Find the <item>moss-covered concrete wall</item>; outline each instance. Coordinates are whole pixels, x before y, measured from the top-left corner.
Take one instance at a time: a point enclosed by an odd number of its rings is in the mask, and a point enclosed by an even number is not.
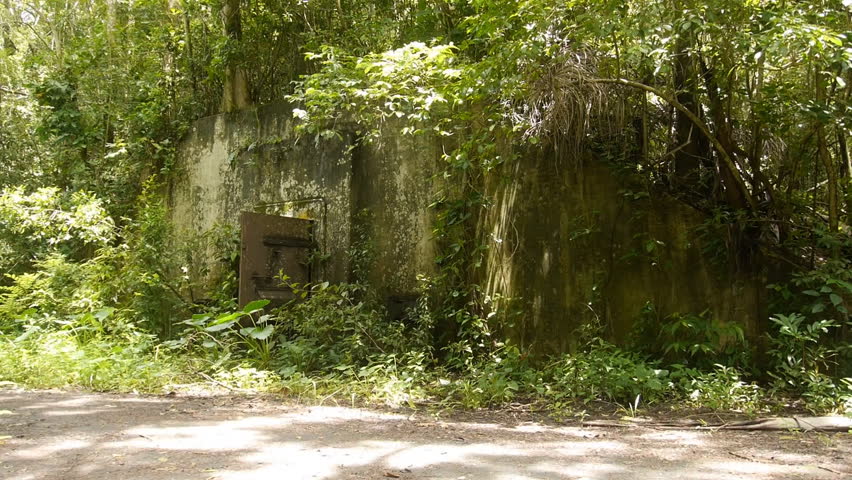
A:
[[[749,334],[756,335],[763,317],[761,280],[748,272],[735,272],[705,255],[696,229],[706,220],[700,213],[664,194],[637,191],[628,181],[594,158],[567,161],[543,149],[502,165],[499,172],[489,176],[484,189],[493,203],[479,214],[479,237],[489,245],[487,262],[479,280],[489,294],[512,299],[510,333],[517,343],[543,352],[566,351],[576,346],[578,326],[596,320],[616,341],[626,341],[632,324],[646,305],[653,305],[659,314],[700,313],[708,309],[723,322],[739,322]],[[377,142],[361,144],[350,133],[331,138],[298,137],[293,131],[291,106],[275,105],[233,114],[201,119],[180,146],[177,174],[170,195],[172,221],[185,238],[204,232],[218,224],[237,225],[240,212],[246,210],[306,217],[317,221],[317,238],[328,258],[321,271],[322,280],[343,281],[351,279],[359,261],[367,260],[358,273],[365,276],[387,299],[408,298],[418,290],[417,274],[434,275],[435,244],[431,234],[434,213],[428,208],[435,195],[434,175],[438,172],[442,148],[433,138],[402,136],[390,125]]]
[[[346,279],[350,229],[351,137],[320,139],[312,137],[298,137],[293,131],[291,108],[287,105],[273,105],[252,110],[208,117],[198,121],[180,146],[175,178],[170,187],[171,220],[182,238],[187,238],[204,233],[220,225],[238,226],[241,211],[288,215],[316,220],[315,235],[317,243],[330,260],[320,265],[320,278],[339,282]]]
[[[480,227],[490,246],[485,282],[487,292],[515,299],[520,314],[513,317],[512,336],[523,346],[547,352],[572,350],[576,345],[578,327],[590,321],[598,322],[616,342],[627,342],[634,321],[646,305],[653,305],[658,315],[710,313],[722,322],[738,322],[749,335],[755,335],[762,316],[762,283],[749,272],[732,272],[722,261],[717,264],[703,252],[698,230],[706,218],[694,209],[664,194],[643,191],[594,158],[567,161],[546,150],[523,155],[490,179],[487,190],[494,203],[481,218]]]
[[[439,146],[432,137],[400,135],[399,128],[388,126],[379,140],[364,145],[356,151],[353,161],[353,203],[358,213],[357,220],[368,238],[366,247],[370,262],[365,272],[370,283],[380,287],[386,296],[412,296],[418,291],[417,274],[429,275],[433,273],[436,253],[432,239],[433,213],[429,206],[435,196],[433,180],[441,154]]]
[[[347,133],[327,138],[297,135],[293,130],[292,107],[284,103],[236,113],[213,116],[198,121],[180,145],[175,177],[170,186],[170,213],[172,222],[183,239],[203,234],[220,225],[237,226],[241,210],[309,218],[316,221],[316,238],[327,258],[321,263],[320,280],[351,281],[350,253],[353,248],[369,250],[370,262],[364,274],[388,297],[407,296],[417,291],[417,274],[431,271],[434,256],[430,239],[431,217],[428,205],[432,197],[431,179],[438,151],[430,139],[399,136],[392,127],[380,141],[361,146],[356,145],[355,137]],[[367,235],[366,244],[359,244],[353,229],[353,220]]]

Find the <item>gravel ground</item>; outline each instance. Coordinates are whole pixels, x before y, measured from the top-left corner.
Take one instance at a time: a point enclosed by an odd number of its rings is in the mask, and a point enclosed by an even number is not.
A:
[[[0,390],[0,480],[81,479],[102,480],[153,479],[253,480],[258,479],[451,479],[455,480],[566,479],[852,479],[852,434],[776,432],[701,431],[685,429],[623,428],[592,428],[538,423],[504,412],[469,414],[454,420],[439,419],[426,413],[396,413],[332,406],[303,406],[270,397],[210,396],[204,397],[160,397],[45,391]]]

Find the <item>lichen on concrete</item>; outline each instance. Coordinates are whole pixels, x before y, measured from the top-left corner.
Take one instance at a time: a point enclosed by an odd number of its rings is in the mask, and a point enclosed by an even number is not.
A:
[[[747,273],[714,268],[704,254],[696,229],[704,220],[703,215],[665,194],[632,195],[630,182],[593,157],[565,159],[548,150],[540,149],[518,155],[489,175],[483,189],[492,203],[478,214],[478,237],[488,245],[487,260],[477,279],[489,298],[508,300],[515,310],[507,332],[520,346],[545,353],[575,350],[579,326],[593,322],[602,326],[606,335],[619,342],[627,341],[634,320],[645,305],[652,304],[660,314],[699,313],[709,309],[720,321],[740,323],[748,334],[757,335],[762,310],[760,281]],[[317,280],[343,281],[352,280],[349,255],[354,246],[353,221],[358,216],[372,255],[366,278],[387,298],[412,296],[418,289],[418,275],[434,275],[437,250],[432,234],[434,212],[429,208],[437,191],[432,179],[439,170],[443,147],[435,137],[402,135],[396,125],[385,125],[376,141],[365,143],[345,131],[332,138],[301,136],[295,133],[290,105],[281,104],[199,120],[179,148],[178,174],[170,188],[171,219],[185,237],[197,234],[221,224],[236,225],[241,211],[257,211],[315,219],[317,240],[327,258]]]
[[[705,219],[698,211],[664,194],[630,195],[630,183],[595,158],[572,159],[569,165],[552,151],[538,150],[520,156],[516,162],[506,165],[485,188],[493,203],[480,222],[480,230],[491,239],[486,272],[486,292],[519,299],[523,313],[508,332],[523,347],[543,352],[559,352],[577,349],[578,331],[583,324],[598,323],[608,337],[620,343],[626,342],[643,307],[651,303],[663,316],[678,313],[700,313],[708,309],[723,323],[735,322],[754,337],[762,314],[759,280],[745,272],[719,272],[702,253],[696,229]],[[511,182],[500,181],[500,176],[511,178]]]
[[[369,210],[372,249],[376,252],[368,277],[386,296],[412,295],[417,289],[417,274],[431,272],[434,254],[431,238],[431,213],[428,207],[433,195],[429,180],[434,172],[438,151],[429,138],[401,136],[392,128],[379,142],[363,145],[356,143],[354,135],[345,131],[332,138],[300,136],[294,131],[290,105],[279,104],[248,111],[209,117],[198,121],[180,146],[177,175],[170,189],[171,219],[183,238],[203,233],[218,224],[237,225],[240,211],[259,211],[313,219],[317,222],[316,239],[326,259],[321,267],[319,280],[350,281],[348,252],[352,245],[351,230],[353,217],[358,211]]]

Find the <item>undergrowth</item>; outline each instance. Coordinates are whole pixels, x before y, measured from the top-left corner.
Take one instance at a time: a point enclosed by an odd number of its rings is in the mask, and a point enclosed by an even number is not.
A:
[[[97,391],[142,392],[152,392],[163,393],[168,386],[190,382],[192,377],[191,359],[163,349],[155,337],[141,333],[121,343],[110,337],[91,338],[82,342],[67,332],[51,332],[32,335],[20,340],[7,335],[0,335],[0,379],[33,388],[55,388],[80,387]]]
[[[434,348],[436,319],[425,301],[402,321],[389,322],[382,307],[363,284],[294,286],[305,298],[270,311],[264,301],[250,303],[243,308],[213,306],[179,323],[172,338],[165,340],[133,322],[135,312],[111,306],[108,298],[83,303],[74,300],[87,290],[78,288],[44,290],[69,266],[55,262],[34,277],[18,276],[3,296],[5,321],[0,324],[0,379],[35,388],[79,387],[100,391],[169,392],[186,384],[204,382],[233,391],[281,393],[307,402],[376,403],[396,407],[458,408],[473,409],[518,404],[559,416],[584,415],[589,411],[619,411],[633,416],[648,406],[676,405],[754,415],[784,405],[783,398],[796,398],[796,407],[818,412],[852,412],[852,381],[835,378],[821,371],[831,359],[815,341],[826,325],[803,327],[804,317],[778,316],[773,319],[783,330],[773,338],[775,362],[768,381],[761,382],[745,368],[708,363],[719,354],[692,347],[666,359],[615,346],[588,329],[582,347],[576,353],[533,359],[514,345],[502,342],[452,360],[445,357],[458,351],[458,343],[439,351]],[[804,357],[798,360],[789,355],[790,345],[805,346]],[[26,307],[12,317],[13,303],[25,300]],[[703,340],[704,336],[696,334],[688,338]]]
[[[3,248],[36,251],[25,271],[7,274],[0,291],[0,380],[38,389],[75,387],[103,391],[169,392],[198,382],[240,392],[275,392],[306,401],[436,408],[484,408],[517,404],[559,416],[606,410],[634,415],[650,406],[676,405],[755,414],[786,405],[815,412],[852,412],[852,379],[845,378],[844,362],[849,352],[837,335],[843,332],[844,296],[851,284],[842,268],[798,278],[777,289],[808,299],[794,313],[773,315],[766,357],[770,363],[760,376],[743,334],[736,326],[718,324],[709,312],[660,317],[651,304],[641,313],[634,336],[636,343],[626,349],[607,342],[600,325],[587,325],[578,332],[578,351],[551,357],[532,356],[502,337],[502,301],[491,301],[486,308],[467,308],[473,300],[451,303],[435,299],[448,290],[433,290],[429,281],[418,304],[401,320],[390,320],[379,296],[366,283],[290,285],[298,299],[272,310],[264,300],[238,307],[234,299],[233,254],[221,254],[220,284],[211,300],[201,305],[190,297],[198,275],[192,274],[193,252],[208,251],[203,244],[234,246],[226,234],[195,239],[190,252],[172,248],[161,202],[144,194],[136,221],[117,227],[88,195],[48,202],[47,209],[76,209],[74,202],[84,202],[91,212],[57,236],[47,236],[57,228],[38,224],[26,225],[27,235],[46,233],[39,249],[8,242]],[[440,328],[450,314],[458,329],[448,342]],[[33,202],[18,191],[18,199],[32,209]],[[91,235],[92,216],[97,218],[98,235]],[[56,215],[65,222],[76,222],[72,215]]]

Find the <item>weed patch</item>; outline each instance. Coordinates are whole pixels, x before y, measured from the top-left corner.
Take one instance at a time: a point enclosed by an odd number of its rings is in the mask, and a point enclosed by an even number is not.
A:
[[[93,338],[81,343],[72,335],[66,332],[48,332],[35,334],[18,341],[6,335],[0,335],[0,342],[4,346],[0,351],[0,378],[31,388],[56,388],[75,387],[101,391],[165,393],[170,385],[185,383],[191,378],[192,362],[189,358],[173,355],[159,345],[155,337],[145,334],[139,334],[125,343],[117,343],[114,338]]]

